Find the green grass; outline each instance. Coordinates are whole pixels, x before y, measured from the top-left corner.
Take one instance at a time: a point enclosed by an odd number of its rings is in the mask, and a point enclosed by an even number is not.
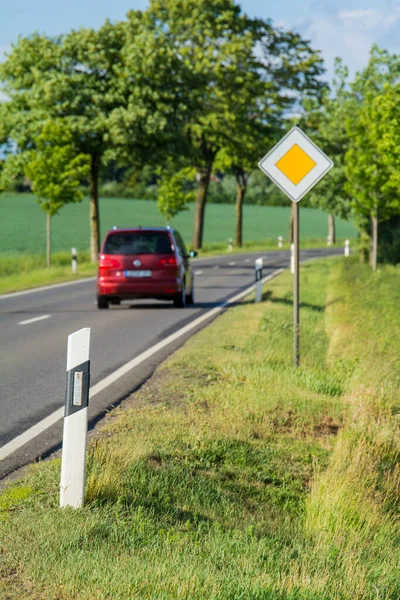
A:
[[[83,277],[93,276],[96,272],[96,265],[91,264],[89,252],[79,252],[79,260],[76,274],[72,274],[71,263],[71,253],[61,252],[53,254],[50,269],[45,268],[45,255],[28,255],[6,256],[0,254],[0,294],[18,291],[66,281],[73,281]]]
[[[123,406],[109,414],[100,437],[89,446],[85,508],[78,510],[58,510],[60,461],[34,464],[20,482],[9,485],[0,498],[0,596],[10,599],[98,600],[105,599],[294,600],[398,600],[400,593],[398,566],[400,562],[399,513],[399,421],[400,368],[398,362],[400,271],[388,266],[376,275],[352,260],[332,259],[304,265],[301,270],[301,369],[292,367],[292,277],[286,272],[265,285],[263,304],[248,302],[233,308],[195,337],[159,369],[155,378]]]
[[[242,247],[237,247],[233,246],[232,250],[229,250],[227,243],[212,243],[204,244],[203,248],[198,252],[200,257],[219,255],[243,253],[244,252],[264,252],[268,250],[279,250],[277,239],[270,238],[263,241],[244,242]],[[327,247],[327,242],[326,238],[308,238],[300,240],[300,250],[305,249],[322,248]],[[344,240],[340,239],[337,239],[336,243],[330,247],[344,247]],[[282,249],[285,250],[290,250],[290,244],[288,240],[283,242]],[[353,250],[356,248],[353,245]]]
[[[20,253],[37,254],[45,254],[45,215],[36,202],[34,196],[29,194],[11,195],[2,194],[0,198],[0,205],[2,213],[2,230],[0,238],[0,254]],[[113,226],[164,225],[163,219],[157,210],[156,202],[113,198],[102,198],[100,202],[101,222],[101,237]],[[74,246],[80,251],[89,249],[89,204],[87,198],[81,204],[67,205],[52,219],[53,247],[55,252],[68,251]],[[275,241],[280,234],[286,239],[288,235],[290,204],[286,207],[268,207],[244,206],[244,241],[260,241],[270,239]],[[235,209],[233,205],[225,205],[209,204],[206,210],[205,235],[204,244],[227,244],[228,238],[234,237]],[[301,235],[303,240],[316,238],[326,240],[327,234],[327,216],[322,211],[304,208],[301,212]],[[187,243],[191,242],[193,223],[193,204],[189,210],[179,214],[173,222],[181,232]],[[353,238],[356,236],[356,230],[351,223],[337,219],[337,239]]]

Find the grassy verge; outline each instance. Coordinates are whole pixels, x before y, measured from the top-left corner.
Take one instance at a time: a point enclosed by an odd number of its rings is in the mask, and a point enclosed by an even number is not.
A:
[[[301,369],[292,368],[291,277],[287,272],[267,284],[263,304],[246,303],[233,308],[197,336],[158,370],[156,377],[122,407],[110,414],[96,441],[89,447],[86,506],[79,511],[57,509],[60,460],[33,465],[21,481],[7,488],[0,497],[0,594],[9,599],[156,599],[275,600],[398,599],[400,595],[398,514],[399,452],[398,426],[400,379],[398,356],[400,272],[388,267],[375,276],[352,260],[331,259],[302,266]]]
[[[263,242],[257,241],[249,242],[245,242],[241,248],[235,246],[229,251],[227,243],[221,243],[205,244],[199,252],[199,256],[203,257],[206,256],[229,254],[235,253],[279,250],[277,240],[269,239]],[[323,248],[327,246],[327,241],[323,238],[307,239],[301,240],[301,249],[310,249]],[[344,247],[345,240],[339,239],[332,247]],[[281,250],[290,250],[290,243],[285,239]]]
[[[92,276],[96,274],[96,265],[91,264],[89,252],[79,252],[79,261],[77,273],[74,275],[71,270],[71,254],[66,252],[53,254],[51,268],[47,269],[45,265],[45,257],[40,255],[4,256],[0,256],[0,294],[18,291],[66,281],[72,281],[84,277]]]

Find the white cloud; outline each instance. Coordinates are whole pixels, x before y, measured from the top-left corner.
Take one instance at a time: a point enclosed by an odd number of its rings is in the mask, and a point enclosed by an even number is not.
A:
[[[376,31],[388,29],[398,21],[400,16],[400,9],[395,9],[391,14],[374,9],[364,9],[366,10],[339,11],[337,17],[341,19],[345,27],[354,28],[360,28],[367,32],[369,30]]]
[[[358,9],[360,10],[344,11],[339,11],[338,14],[339,17],[346,19],[346,18],[351,19],[355,19],[364,18],[369,16],[373,16],[376,12],[375,9]]]
[[[400,6],[387,11],[371,8],[365,9],[343,10],[326,13],[321,12],[310,19],[303,19],[297,23],[297,27],[302,34],[311,41],[313,47],[320,50],[326,65],[328,78],[331,79],[333,71],[334,57],[339,56],[349,68],[352,75],[367,64],[371,47],[375,43],[391,52],[395,52],[398,47],[398,29],[400,22]]]

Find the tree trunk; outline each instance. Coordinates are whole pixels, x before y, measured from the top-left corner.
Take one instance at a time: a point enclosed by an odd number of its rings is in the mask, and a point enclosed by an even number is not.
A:
[[[99,213],[98,190],[98,182],[100,163],[100,157],[96,155],[91,155],[90,176],[90,241],[91,263],[97,263],[100,247],[100,230]]]
[[[335,244],[336,242],[336,236],[335,219],[334,215],[330,214],[328,216],[328,233],[331,244]]]
[[[294,211],[295,209],[293,201],[292,204],[290,212],[289,234],[290,245],[294,243]]]
[[[242,172],[236,176],[237,182],[236,210],[235,246],[242,247],[243,243],[243,204],[247,186],[246,175]]]
[[[193,249],[197,250],[202,248],[203,242],[204,221],[205,209],[212,165],[211,164],[204,168],[200,169],[198,172],[198,185],[194,218],[194,227],[192,243]]]
[[[370,260],[373,272],[377,270],[377,261],[378,239],[378,219],[376,215],[371,214],[371,255]]]
[[[50,213],[46,213],[46,267],[49,269],[51,265],[51,217]]]

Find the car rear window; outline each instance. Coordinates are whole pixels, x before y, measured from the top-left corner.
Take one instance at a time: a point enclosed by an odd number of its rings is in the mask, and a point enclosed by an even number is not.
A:
[[[167,232],[150,232],[144,231],[142,232],[121,232],[109,234],[106,240],[103,252],[106,254],[132,255],[143,254],[173,254],[170,238]]]

